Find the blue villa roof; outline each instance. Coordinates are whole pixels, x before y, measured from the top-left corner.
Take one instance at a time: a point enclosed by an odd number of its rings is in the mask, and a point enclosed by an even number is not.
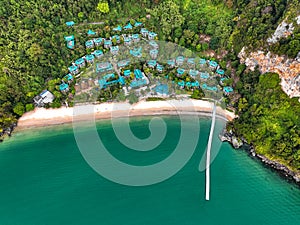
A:
[[[199,63],[203,65],[204,64],[206,63],[206,60],[202,58],[201,58],[199,62]]]
[[[218,63],[214,61],[211,61],[210,60],[209,65],[213,67],[217,67],[218,65]]]
[[[141,28],[141,31],[139,32],[144,33],[149,33],[149,31],[145,28]]]
[[[191,83],[193,87],[199,87],[200,85],[198,81],[193,82]]]
[[[172,66],[175,65],[175,60],[169,60],[168,59],[167,64]]]
[[[216,72],[220,75],[224,75],[225,72],[223,71],[225,70],[219,69],[218,68]]]
[[[149,31],[148,36],[155,37],[158,35],[154,32],[150,32]]]
[[[129,23],[123,27],[125,28],[123,29],[132,29],[132,27],[131,23]]]
[[[130,62],[130,60],[122,60],[117,63],[118,65],[118,67],[122,67],[127,66]]]
[[[216,86],[208,86],[205,82],[202,86],[203,89],[211,91],[215,91],[216,92],[218,90]]]
[[[60,91],[64,91],[64,90],[68,89],[69,85],[65,83],[62,83],[62,85],[61,83],[59,87]]]
[[[181,62],[183,62],[185,58],[182,56],[178,56],[176,59],[176,61]]]
[[[91,55],[86,55],[85,57],[87,61],[95,60],[94,59],[94,55],[90,54]]]
[[[233,92],[233,88],[229,86],[227,86],[223,88],[224,92],[228,93]]]
[[[151,45],[153,47],[157,47],[159,45],[153,40],[152,40],[148,42],[150,46]]]
[[[152,54],[157,55],[158,54],[158,50],[157,49],[154,49],[150,50],[150,52],[151,56]]]
[[[136,27],[140,26],[144,23],[136,21],[134,25]]]
[[[75,45],[75,41],[73,40],[67,42],[67,46],[69,49],[73,49]]]
[[[141,54],[142,50],[142,47],[138,47],[140,48],[135,48],[132,50],[130,50],[130,54],[137,57],[137,56],[141,56],[142,52]]]
[[[102,55],[103,55],[103,51],[101,50],[95,50],[93,53],[96,57]]]
[[[184,74],[185,70],[181,68],[178,68],[177,71],[178,74],[180,75]]]
[[[73,79],[73,76],[71,74],[67,74],[64,78],[66,78],[68,81]]]
[[[110,40],[104,40],[104,45],[111,45],[112,43],[112,41]]]
[[[200,74],[200,78],[205,79],[209,78],[209,75],[206,71],[205,73],[201,72]]]
[[[73,65],[68,68],[70,72],[73,72],[77,70],[79,68],[77,66]]]
[[[131,72],[132,71],[128,69],[124,71],[124,76],[127,76],[125,77],[130,76]]]
[[[87,32],[88,35],[95,35],[97,33],[89,29]]]
[[[91,40],[89,40],[85,42],[85,45],[88,46],[92,46],[93,45],[93,41]]]
[[[118,42],[120,40],[120,36],[119,35],[116,35],[112,36],[112,40],[113,39],[115,38]]]
[[[191,76],[195,76],[199,73],[197,72],[199,71],[195,70],[190,69],[189,71],[189,75]]]
[[[66,24],[67,26],[71,26],[75,25],[75,22],[73,21],[67,21]]]
[[[112,64],[108,62],[100,62],[102,63],[97,63],[96,67],[96,71],[98,72],[102,72],[106,71],[111,70],[113,69]]]
[[[195,58],[188,58],[187,62],[190,64],[194,64],[195,62]]]
[[[182,87],[184,87],[185,83],[184,81],[179,81],[177,84]]]
[[[152,67],[156,66],[156,60],[150,60],[146,63],[150,66],[154,66]]]
[[[70,41],[74,40],[74,35],[69,35],[71,36],[66,36],[64,37],[65,41]]]
[[[83,58],[80,58],[76,60],[75,63],[76,65],[80,65],[84,63],[85,62]]]
[[[132,40],[131,37],[124,37],[124,42],[130,42]]]
[[[102,43],[103,40],[100,36],[99,38],[95,38],[94,41],[96,43]]]
[[[119,50],[119,46],[112,46],[111,49],[111,51],[118,51]]]
[[[168,91],[168,85],[164,84],[158,84],[154,89],[157,93],[164,94],[168,94],[169,89]]]
[[[157,68],[156,66],[157,70],[161,71],[165,68],[162,66],[163,65],[157,64]]]
[[[139,38],[139,34],[133,34],[132,37],[134,39],[138,39]]]
[[[113,28],[113,31],[122,31],[122,28],[119,24],[117,27]]]
[[[143,77],[142,71],[139,69],[135,69],[134,72],[135,78],[138,79],[142,79]]]

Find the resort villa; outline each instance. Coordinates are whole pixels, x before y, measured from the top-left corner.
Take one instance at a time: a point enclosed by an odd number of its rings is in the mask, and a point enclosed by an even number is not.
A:
[[[87,48],[93,48],[94,47],[94,43],[93,40],[89,40],[85,42],[86,49]]]
[[[54,99],[54,95],[49,91],[47,90],[42,91],[39,95],[38,95],[34,97],[33,102],[34,100],[34,105],[38,107],[43,107],[45,104],[52,103]]]
[[[96,72],[100,73],[105,72],[112,71],[113,69],[113,67],[111,63],[107,62],[100,62],[102,63],[97,63],[96,66]]]

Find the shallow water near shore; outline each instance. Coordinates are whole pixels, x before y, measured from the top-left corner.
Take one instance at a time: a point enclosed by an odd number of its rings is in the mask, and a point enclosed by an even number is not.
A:
[[[200,118],[200,140],[194,154],[187,164],[175,175],[161,183],[142,187],[134,187],[117,184],[107,180],[94,171],[83,158],[76,144],[71,124],[27,130],[17,133],[10,139],[0,144],[0,224],[20,224],[24,225],[41,224],[92,224],[115,225],[123,224],[130,225],[159,225],[163,224],[178,225],[193,224],[216,225],[224,224],[233,225],[273,224],[290,225],[298,225],[300,220],[300,190],[294,185],[287,182],[257,161],[250,158],[246,152],[232,149],[228,143],[220,143],[217,132],[214,136],[213,152],[219,152],[211,167],[211,201],[205,201],[205,172],[199,172],[198,167],[205,150],[208,138],[211,120],[207,118]],[[152,151],[142,153],[130,150],[122,145],[116,138],[109,120],[97,122],[97,127],[105,145],[114,157],[130,164],[142,166],[156,163],[168,157],[176,146],[180,133],[180,120],[176,117],[162,116],[167,125],[167,134],[161,145]],[[133,133],[140,138],[145,138],[150,135],[148,124],[151,117],[133,117],[130,124]],[[224,125],[223,121],[217,120],[216,131],[221,129]],[[89,127],[84,127],[83,134]]]

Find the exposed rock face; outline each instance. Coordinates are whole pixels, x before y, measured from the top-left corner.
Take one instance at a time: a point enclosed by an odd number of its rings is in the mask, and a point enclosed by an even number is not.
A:
[[[226,132],[225,130],[223,133],[219,135],[220,140],[223,142],[227,141],[227,142],[231,143],[234,148],[237,149],[243,146],[243,141],[238,138],[234,135],[232,131]]]
[[[271,38],[268,38],[267,41],[268,43],[272,43],[273,44],[280,40],[281,38],[285,38],[292,34],[294,30],[293,22],[289,23],[289,24],[284,20],[277,28]]]
[[[273,72],[278,73],[281,79],[281,85],[283,90],[288,96],[293,97],[300,97],[300,75],[299,77],[300,71],[300,52],[297,58],[293,60],[291,59],[287,59],[281,56],[276,55],[269,52],[266,55],[264,51],[259,51],[247,53],[246,52],[244,47],[238,56],[239,56],[241,63],[245,63],[249,69],[253,71],[257,65],[262,73]]]

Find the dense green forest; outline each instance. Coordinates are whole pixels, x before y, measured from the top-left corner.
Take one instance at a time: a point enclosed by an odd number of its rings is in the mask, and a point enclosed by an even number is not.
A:
[[[266,42],[281,21],[286,18],[291,22],[300,12],[300,4],[298,0],[151,0],[124,0],[120,1],[90,0],[19,0],[0,1],[0,133],[15,123],[22,114],[33,109],[33,97],[47,88],[55,95],[56,99],[49,107],[58,107],[68,98],[59,92],[57,85],[61,82],[62,77],[67,73],[67,68],[73,60],[87,53],[84,44],[87,38],[86,30],[92,28],[104,37],[110,34],[109,26],[126,23],[129,19],[136,19],[144,22],[148,28],[158,32],[160,40],[172,41],[197,52],[201,57],[212,53],[220,59],[220,65],[227,68],[226,76],[232,76],[230,80],[235,88],[235,94],[228,99],[227,103],[236,108],[239,117],[231,126],[239,135],[245,138],[257,148],[258,152],[263,153],[275,158],[284,159],[289,165],[300,169],[299,103],[294,99],[289,99],[280,89],[278,76],[274,74],[260,75],[259,71],[251,72],[247,71],[245,65],[240,64],[237,55],[245,45],[250,49],[268,49],[278,54],[293,57],[300,51],[300,27],[296,27],[293,35],[270,46]],[[75,34],[76,46],[75,50],[70,50],[65,46],[64,35]],[[77,24],[71,28],[66,27],[65,22],[73,19]],[[92,22],[104,22],[97,25],[88,24]]]

